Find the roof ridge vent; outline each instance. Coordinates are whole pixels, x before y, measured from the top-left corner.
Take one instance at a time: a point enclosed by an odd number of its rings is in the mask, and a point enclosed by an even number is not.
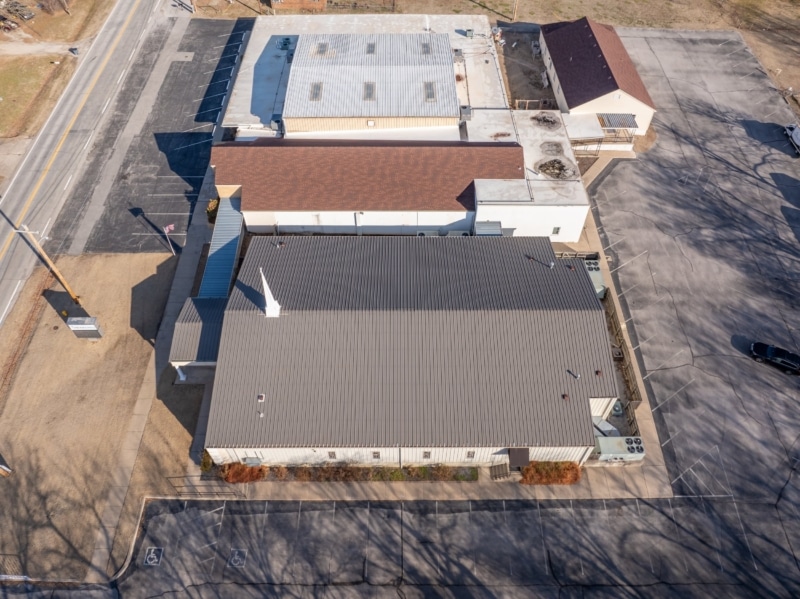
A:
[[[280,316],[281,307],[274,297],[269,287],[263,272],[263,268],[259,267],[259,272],[261,277],[265,302],[265,316],[268,318],[276,318]]]

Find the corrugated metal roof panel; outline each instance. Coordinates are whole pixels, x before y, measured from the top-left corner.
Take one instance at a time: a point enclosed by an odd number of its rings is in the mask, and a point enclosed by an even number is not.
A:
[[[206,443],[207,447],[502,446],[592,446],[593,437],[589,398],[617,396],[604,313],[580,261],[556,260],[547,238],[254,237],[226,312]],[[259,266],[263,268],[272,292],[283,308],[280,318],[264,318]],[[265,418],[259,418],[255,399],[260,392],[266,394]]]
[[[604,129],[638,129],[635,115],[631,114],[598,113],[597,116],[600,126]]]
[[[200,287],[197,297],[213,297],[224,298],[228,296],[239,253],[243,221],[240,209],[240,200],[223,198],[220,201],[208,257]]]
[[[215,362],[217,359],[225,307],[227,302],[226,298],[187,298],[176,322],[169,358],[171,362]]]
[[[459,117],[459,110],[452,51],[447,34],[306,34],[300,36],[291,67],[283,112],[283,118],[335,117]],[[370,100],[365,93],[368,82],[374,94]],[[426,97],[431,87],[432,83],[434,98]]]

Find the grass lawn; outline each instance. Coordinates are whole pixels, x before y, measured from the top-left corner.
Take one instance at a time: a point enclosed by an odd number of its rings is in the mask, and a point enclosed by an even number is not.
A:
[[[0,57],[0,87],[2,98],[0,114],[0,138],[14,137],[18,135],[34,134],[43,122],[58,94],[68,80],[75,67],[74,61],[66,60],[63,56],[53,55],[38,55],[34,56],[18,56]]]

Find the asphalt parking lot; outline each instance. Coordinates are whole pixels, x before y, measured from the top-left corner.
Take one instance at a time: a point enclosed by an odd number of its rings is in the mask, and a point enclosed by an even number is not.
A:
[[[644,374],[674,491],[678,496],[728,496],[747,503],[778,506],[772,516],[778,533],[795,543],[800,539],[797,510],[799,495],[796,475],[800,381],[748,357],[749,344],[758,339],[797,351],[800,340],[799,284],[800,275],[800,164],[781,129],[795,117],[738,35],[724,32],[664,32],[624,29],[619,32],[659,110],[655,118],[657,145],[634,162],[619,162],[590,188],[594,212],[611,264]]]
[[[729,499],[686,498],[677,500],[560,502],[556,501],[414,502],[155,501],[148,504],[132,561],[118,587],[121,597],[224,596],[258,597],[267,592],[280,596],[367,597],[397,596],[410,597],[558,597],[575,592],[584,597],[605,596],[639,596],[637,588],[649,588],[656,596],[707,597],[710,585],[716,585],[730,597],[749,597],[757,589],[780,596],[791,596],[798,587],[797,571],[785,544],[774,542],[775,525],[764,524],[769,507],[738,504]]]
[[[51,236],[51,248],[68,249],[81,235],[78,216],[88,220],[90,228],[71,253],[132,252],[154,252],[169,251],[162,227],[173,223],[175,230],[169,234],[177,248],[183,246],[188,223],[208,166],[212,135],[228,90],[228,83],[239,56],[243,38],[252,25],[251,21],[192,19],[172,50],[165,49],[176,25],[174,19],[169,19],[148,37],[129,73],[116,103],[108,108],[112,112],[105,130],[94,139],[93,157],[56,223]],[[168,66],[151,104],[140,107],[141,115],[136,110],[138,102],[151,77],[160,75],[154,67],[167,53]],[[95,219],[85,213],[94,193],[101,204]]]

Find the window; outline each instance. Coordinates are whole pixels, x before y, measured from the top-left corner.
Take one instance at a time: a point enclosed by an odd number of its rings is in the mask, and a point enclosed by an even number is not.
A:
[[[560,234],[560,227],[554,227],[552,231],[552,235],[556,235]]]
[[[370,55],[374,55],[376,52],[376,45],[374,42],[370,42],[366,44],[366,54]]]
[[[421,51],[423,55],[430,55],[431,53],[431,44],[427,42],[423,42],[421,45]]]
[[[311,84],[309,98],[310,101],[315,102],[321,100],[322,92],[322,88],[323,84],[320,82],[316,82]]]
[[[475,455],[475,451],[468,451],[467,454],[467,459],[474,459]]]
[[[334,451],[329,451],[328,454],[328,458],[332,460],[335,460],[336,458],[336,452]]]
[[[424,93],[426,102],[431,102],[436,101],[435,86],[434,82],[424,82]]]
[[[430,459],[431,459],[431,451],[424,451],[423,454],[423,459],[427,460]]]
[[[375,101],[376,97],[376,87],[374,82],[365,82],[363,90],[363,99],[366,101]]]
[[[317,44],[317,49],[316,54],[320,56],[323,56],[327,54],[328,48],[328,43],[327,43],[322,42]]]
[[[380,453],[379,451],[375,451],[371,453],[373,454],[372,455],[373,459],[380,459]]]

